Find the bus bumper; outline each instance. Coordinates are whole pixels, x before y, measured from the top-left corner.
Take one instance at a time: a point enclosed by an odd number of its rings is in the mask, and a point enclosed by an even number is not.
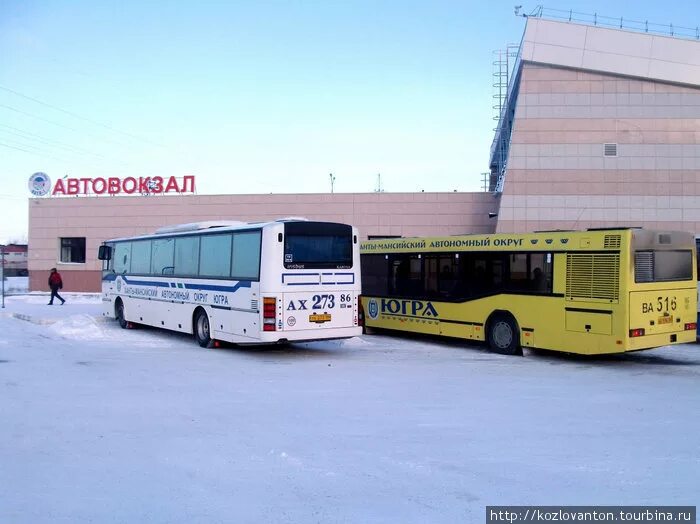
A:
[[[696,342],[697,334],[696,330],[687,330],[669,333],[665,333],[628,338],[625,351],[634,351],[684,343],[689,343]]]
[[[348,327],[346,328],[334,328],[326,331],[322,330],[307,330],[287,331],[261,332],[259,344],[273,344],[285,342],[296,342],[315,341],[337,339],[350,338],[362,335],[362,327]]]

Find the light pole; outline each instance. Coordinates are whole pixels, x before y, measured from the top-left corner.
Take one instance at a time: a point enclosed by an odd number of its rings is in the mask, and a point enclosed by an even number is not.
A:
[[[335,192],[334,191],[334,187],[335,177],[331,172],[329,175],[331,186],[331,193]]]

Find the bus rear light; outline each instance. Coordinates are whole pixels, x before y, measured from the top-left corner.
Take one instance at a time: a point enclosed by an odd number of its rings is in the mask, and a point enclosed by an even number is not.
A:
[[[358,311],[358,315],[356,320],[355,325],[362,326],[364,326],[364,309],[361,301],[361,297],[359,297],[358,300],[359,306]]]
[[[685,330],[696,330],[697,328],[697,324],[696,322],[694,323],[685,323]]]
[[[643,328],[640,328],[636,329],[631,329],[629,332],[629,336],[632,337],[637,337],[644,336],[645,334],[645,329]]]
[[[275,297],[263,297],[263,331],[276,331],[276,309],[277,301]]]
[[[272,297],[265,297],[263,300],[263,307],[266,318],[268,315],[274,317],[276,312],[276,298]]]

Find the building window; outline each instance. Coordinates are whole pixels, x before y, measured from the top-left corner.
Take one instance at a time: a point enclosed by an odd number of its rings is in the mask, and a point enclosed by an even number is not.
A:
[[[60,263],[85,263],[86,249],[86,241],[85,237],[69,237],[60,239]]]

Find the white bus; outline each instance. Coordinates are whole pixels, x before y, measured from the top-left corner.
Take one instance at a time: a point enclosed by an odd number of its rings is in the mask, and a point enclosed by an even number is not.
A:
[[[103,261],[102,280],[103,316],[117,319],[122,328],[143,324],[193,334],[200,346],[207,347],[223,341],[239,344],[268,344],[354,337],[361,334],[358,313],[358,301],[361,288],[358,232],[350,225],[291,218],[268,223],[206,222],[162,228],[153,234],[105,241],[99,250],[99,259]]]

